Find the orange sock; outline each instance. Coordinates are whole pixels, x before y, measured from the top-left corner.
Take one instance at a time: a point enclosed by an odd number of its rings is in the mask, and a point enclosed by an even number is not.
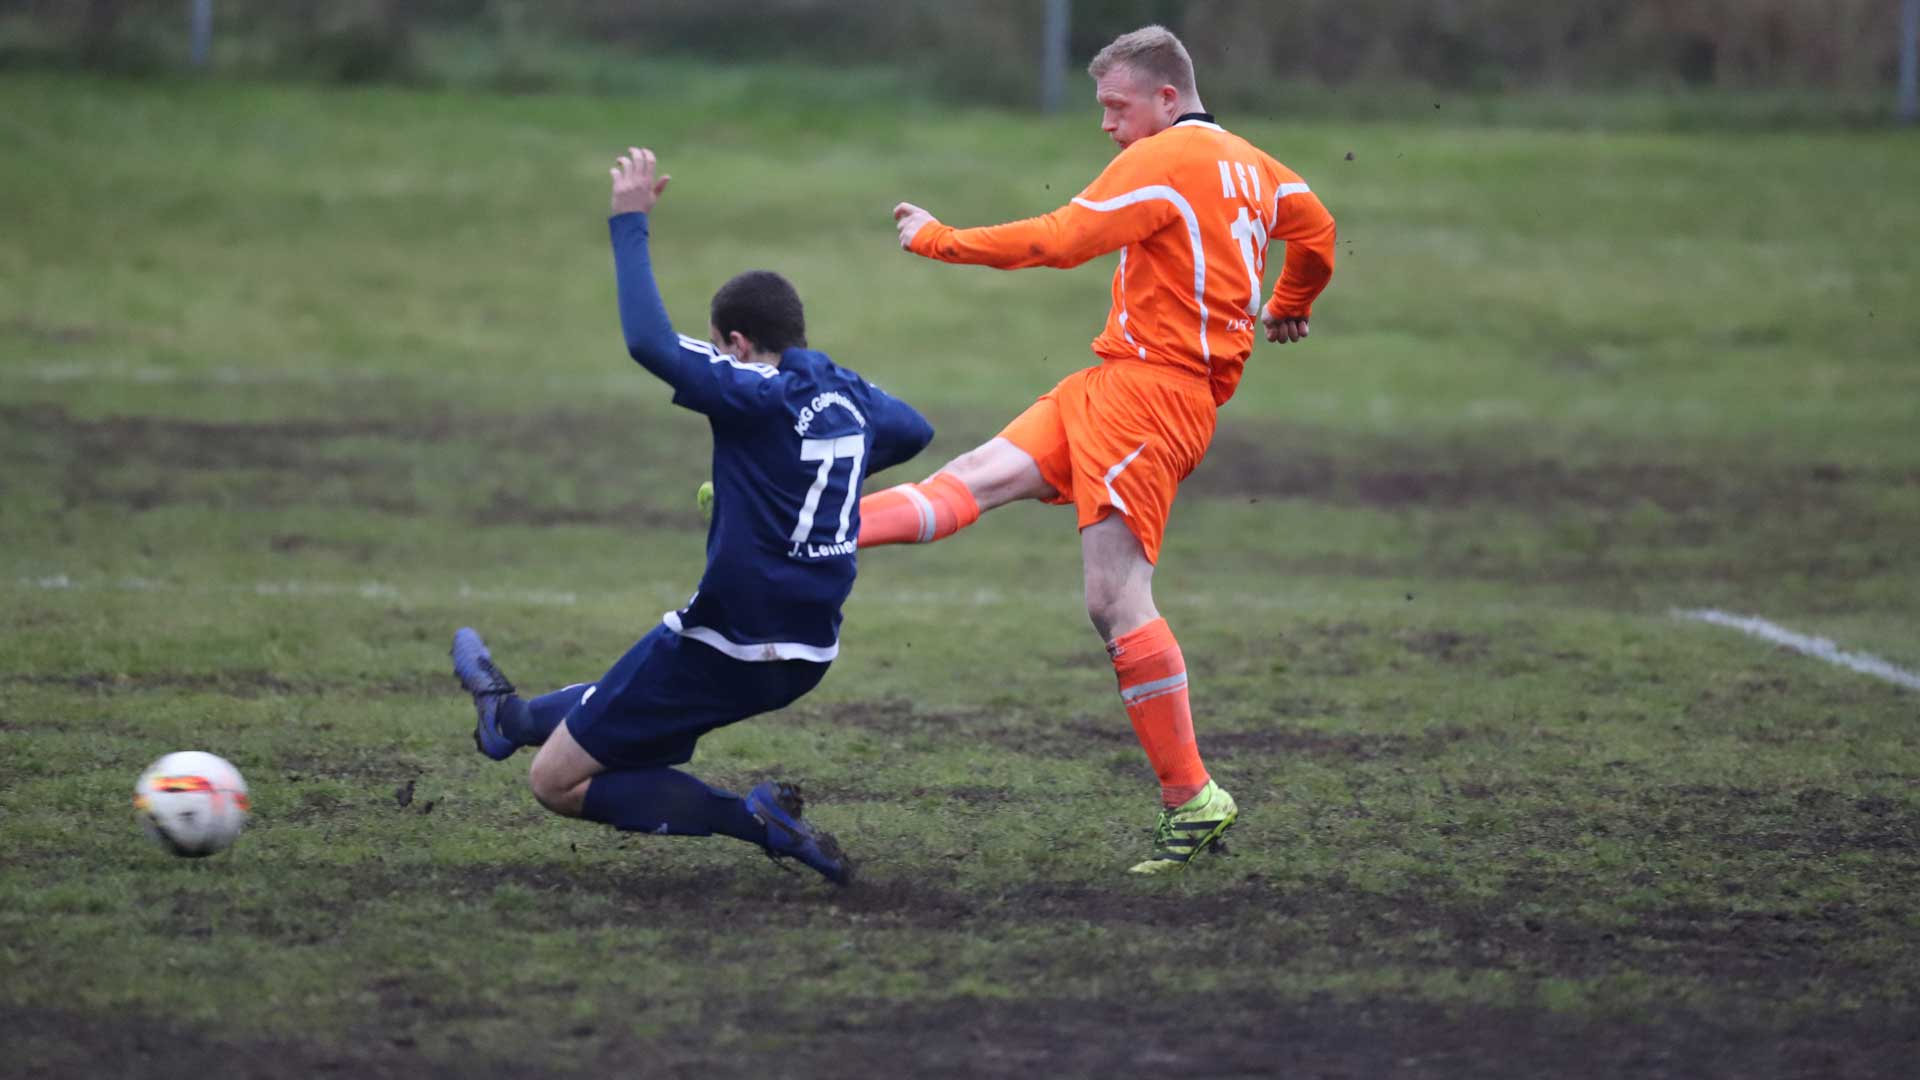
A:
[[[860,501],[861,527],[858,543],[861,548],[887,544],[926,543],[945,538],[977,521],[981,512],[973,496],[965,484],[949,473],[941,472],[924,482],[898,485],[864,497]]]
[[[1163,804],[1170,809],[1189,801],[1203,789],[1210,778],[1198,752],[1190,710],[1187,676],[1182,653],[1165,619],[1159,619],[1114,639],[1108,646],[1117,676],[1121,696],[1138,739],[1161,783]]]

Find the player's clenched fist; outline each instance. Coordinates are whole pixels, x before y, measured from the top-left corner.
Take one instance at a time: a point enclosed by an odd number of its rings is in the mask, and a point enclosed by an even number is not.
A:
[[[648,149],[630,147],[627,154],[620,157],[611,171],[612,179],[611,209],[615,215],[632,212],[646,213],[651,211],[670,181],[670,176],[657,174],[657,164],[653,152]]]
[[[1276,318],[1271,312],[1264,312],[1263,319],[1268,341],[1285,344],[1305,339],[1309,334],[1309,324],[1307,318],[1287,317]]]
[[[903,250],[911,250],[911,242],[920,229],[929,224],[935,223],[936,219],[927,211],[911,203],[902,202],[896,205],[893,212],[900,244]]]

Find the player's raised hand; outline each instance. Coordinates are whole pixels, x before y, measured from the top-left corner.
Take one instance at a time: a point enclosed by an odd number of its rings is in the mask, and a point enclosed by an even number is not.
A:
[[[1300,341],[1309,336],[1309,326],[1307,318],[1276,317],[1270,312],[1263,312],[1262,320],[1266,330],[1268,341],[1283,344]]]
[[[650,149],[630,147],[611,170],[612,180],[611,209],[614,214],[634,212],[646,213],[651,211],[671,180],[670,176],[658,175],[656,157]]]
[[[911,203],[902,202],[896,205],[893,212],[900,244],[903,250],[911,250],[911,242],[920,229],[929,224],[935,223],[936,219],[927,211]]]

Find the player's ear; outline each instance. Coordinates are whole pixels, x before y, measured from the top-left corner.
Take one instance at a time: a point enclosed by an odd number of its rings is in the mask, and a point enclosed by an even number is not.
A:
[[[724,343],[725,350],[743,362],[751,360],[755,350],[753,342],[738,330],[727,332]]]

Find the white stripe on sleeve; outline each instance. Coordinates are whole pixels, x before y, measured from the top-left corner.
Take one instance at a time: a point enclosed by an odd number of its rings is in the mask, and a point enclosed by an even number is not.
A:
[[[1200,319],[1199,336],[1204,362],[1210,367],[1210,350],[1207,334],[1207,310],[1204,297],[1206,266],[1202,237],[1198,218],[1188,201],[1174,188],[1163,185],[1150,185],[1098,202],[1075,196],[1073,203],[1097,212],[1110,212],[1143,202],[1162,200],[1170,202],[1180,213],[1187,227],[1194,264],[1194,296]]]

